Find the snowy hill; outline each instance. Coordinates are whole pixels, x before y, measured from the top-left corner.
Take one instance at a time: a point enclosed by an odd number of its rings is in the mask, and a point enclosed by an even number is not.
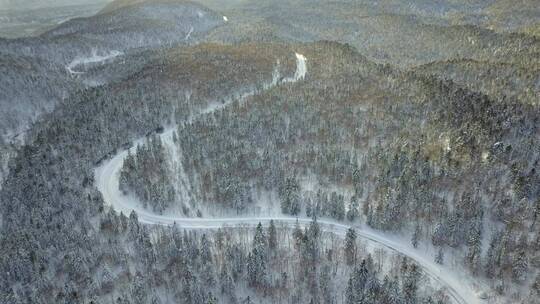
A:
[[[36,38],[26,38],[10,40],[0,40],[0,46],[4,52],[42,58],[64,64],[68,64],[77,57],[86,56],[91,57],[93,52],[108,53],[115,51],[126,53],[131,50],[152,49],[180,44],[192,44],[201,40],[208,31],[224,23],[223,17],[203,6],[188,2],[144,2],[103,12],[89,18],[77,18],[66,22]]]

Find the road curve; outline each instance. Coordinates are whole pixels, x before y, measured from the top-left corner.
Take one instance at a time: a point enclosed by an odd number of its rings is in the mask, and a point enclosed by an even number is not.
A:
[[[122,194],[119,188],[119,173],[129,150],[125,150],[115,155],[112,159],[104,161],[102,165],[95,170],[95,176],[96,186],[102,194],[104,201],[118,212],[122,212],[127,215],[133,211],[137,213],[139,221],[145,224],[169,226],[175,224],[185,229],[216,229],[222,227],[256,226],[259,222],[267,225],[271,219],[285,225],[294,226],[297,222],[303,226],[308,225],[312,220],[308,218],[298,218],[286,216],[270,217],[241,217],[219,218],[186,218],[175,216],[158,215],[139,206],[135,198]],[[432,257],[412,248],[409,244],[395,237],[386,235],[364,226],[355,226],[358,236],[370,242],[399,253],[415,261],[431,279],[438,282],[446,288],[447,293],[456,304],[472,304],[483,303],[469,286],[464,283],[460,276],[448,267],[436,264]],[[322,230],[344,236],[351,226],[331,220],[319,219],[318,221]],[[294,76],[282,80],[282,82],[295,82],[305,78],[307,71],[306,57],[301,54],[296,53],[297,65]],[[164,140],[170,140],[174,128],[166,131],[161,134]],[[274,82],[264,87],[267,89],[278,84],[274,76]],[[132,153],[138,144],[133,144]],[[244,94],[244,98],[255,93]],[[212,111],[203,111],[202,115]],[[137,141],[143,142],[144,138]]]

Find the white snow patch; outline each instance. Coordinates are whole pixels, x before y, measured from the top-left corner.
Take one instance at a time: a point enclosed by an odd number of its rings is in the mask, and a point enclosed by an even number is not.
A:
[[[486,162],[489,156],[489,152],[485,151],[483,151],[481,155],[482,162]]]
[[[295,53],[297,60],[297,65],[295,73],[293,77],[289,77],[284,79],[283,82],[295,82],[305,78],[307,71],[306,57],[304,55],[297,53]]]
[[[451,152],[450,140],[451,139],[447,138],[444,141],[445,151],[449,152],[450,150]]]

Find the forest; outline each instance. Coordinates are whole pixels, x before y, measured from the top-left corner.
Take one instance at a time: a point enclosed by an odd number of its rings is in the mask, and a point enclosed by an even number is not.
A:
[[[189,183],[187,199],[176,199],[186,216],[201,216],[201,210],[223,208],[237,214],[250,214],[250,208],[265,192],[273,192],[283,214],[325,217],[363,223],[384,231],[409,231],[412,243],[429,242],[441,252],[458,249],[463,264],[472,274],[489,278],[500,294],[514,285],[529,281],[531,269],[537,268],[539,240],[537,221],[539,210],[538,155],[528,147],[538,147],[538,110],[526,104],[510,105],[448,83],[414,74],[404,75],[370,63],[347,47],[335,46],[340,50],[331,52],[337,57],[326,58],[342,68],[325,77],[318,73],[294,87],[279,86],[254,97],[242,105],[232,106],[196,121],[180,125],[173,135],[172,144],[183,153],[169,157],[181,157],[183,172],[173,172],[165,168],[159,178],[151,176],[144,166],[158,167],[164,162],[154,154],[134,166],[129,161],[122,169],[143,179],[135,189],[149,193],[155,190],[150,181],[165,178],[167,187],[157,197],[170,197],[169,193],[183,190],[172,183]],[[168,151],[160,141],[148,140],[146,147],[160,156]],[[161,199],[155,200],[140,195],[142,201],[158,204],[152,208],[163,211]],[[420,86],[424,94],[412,98],[401,93],[415,91]],[[394,87],[387,87],[388,78],[395,79]],[[398,129],[400,125],[407,125],[407,131]],[[387,94],[385,98],[373,99],[380,94]],[[507,181],[504,188],[500,183],[501,178]],[[317,54],[308,57],[317,62]],[[203,202],[213,207],[200,207]],[[185,180],[181,176],[197,177]]]
[[[512,9],[507,0],[415,2],[411,6],[392,0],[378,6],[368,1],[253,1],[115,0],[93,16],[75,18],[45,30],[39,35],[0,40],[0,303],[118,304],[233,303],[423,304],[540,303],[540,93],[539,88],[540,42],[534,26],[540,19],[537,8],[523,4],[529,13]]]

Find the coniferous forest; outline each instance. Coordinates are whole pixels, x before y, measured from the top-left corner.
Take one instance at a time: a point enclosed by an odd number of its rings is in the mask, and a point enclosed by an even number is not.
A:
[[[18,10],[10,1],[0,3],[0,47],[0,303],[163,304],[181,303],[432,304],[540,304],[540,7],[530,0],[413,1],[201,0],[123,0],[71,3],[26,0]]]

